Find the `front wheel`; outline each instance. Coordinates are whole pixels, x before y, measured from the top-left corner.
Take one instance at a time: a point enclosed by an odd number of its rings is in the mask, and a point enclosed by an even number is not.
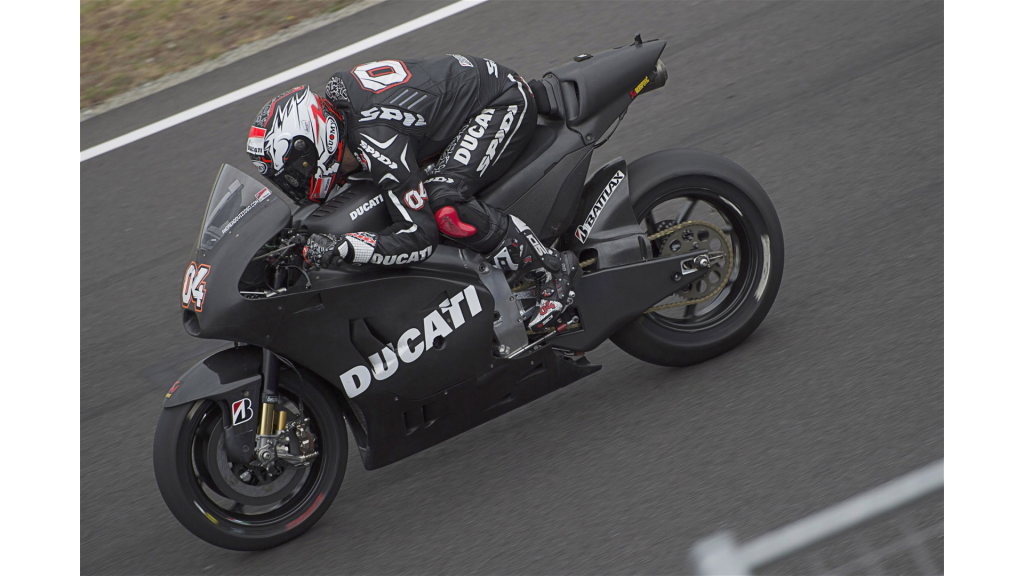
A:
[[[244,551],[262,550],[282,544],[304,533],[323,516],[335,497],[343,480],[348,451],[347,434],[342,413],[334,398],[289,371],[282,370],[279,379],[280,402],[276,406],[278,410],[285,411],[289,422],[304,423],[304,438],[311,438],[318,455],[307,466],[271,465],[267,467],[234,465],[226,458],[223,409],[219,402],[204,400],[162,410],[154,442],[154,469],[158,486],[169,509],[182,525],[199,538],[222,548]]]
[[[775,299],[781,283],[784,257],[782,230],[777,214],[766,192],[740,167],[729,162],[729,169],[737,172],[735,179],[706,175],[685,175],[667,179],[646,191],[634,203],[634,213],[652,241],[655,257],[667,257],[694,250],[707,250],[716,256],[708,272],[653,307],[611,337],[614,343],[632,356],[651,363],[667,366],[687,366],[713,358],[735,347],[750,335],[765,318]],[[742,189],[731,182],[749,182]]]

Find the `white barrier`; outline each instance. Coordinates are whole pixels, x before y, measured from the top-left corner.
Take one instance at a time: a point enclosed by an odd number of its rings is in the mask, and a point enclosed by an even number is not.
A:
[[[700,576],[718,575],[741,576],[749,575],[754,569],[779,560],[805,548],[942,489],[944,484],[944,460],[939,460],[904,476],[742,544],[737,543],[731,532],[722,531],[698,541],[691,550],[691,559],[695,572]],[[923,533],[915,534],[909,545],[921,545],[921,541],[937,535],[930,533],[943,528],[940,524]],[[914,560],[927,566],[928,558],[919,559],[917,554]],[[905,546],[898,546],[895,550],[902,550]],[[886,554],[892,551],[879,551]]]

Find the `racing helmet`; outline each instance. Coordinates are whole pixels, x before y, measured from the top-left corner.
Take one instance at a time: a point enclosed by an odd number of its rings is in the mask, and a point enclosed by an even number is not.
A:
[[[257,170],[299,205],[311,202],[322,202],[333,187],[344,183],[344,176],[340,171],[344,145],[342,135],[344,127],[343,119],[328,101],[315,94],[306,84],[289,90],[266,103],[255,118],[250,129],[246,149]]]

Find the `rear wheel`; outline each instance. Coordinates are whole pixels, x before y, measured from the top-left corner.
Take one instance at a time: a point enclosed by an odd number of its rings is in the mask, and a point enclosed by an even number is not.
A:
[[[707,250],[712,260],[706,272],[617,332],[610,340],[629,354],[651,363],[668,366],[687,366],[715,357],[737,346],[761,324],[773,303],[781,283],[784,253],[781,225],[768,196],[760,186],[742,190],[724,179],[703,175],[686,175],[662,182],[642,195],[633,206],[642,229],[657,239],[652,241],[655,257],[669,257],[695,250]]]
[[[292,371],[282,371],[279,380],[280,401],[276,409],[288,412],[287,420],[305,426],[297,433],[319,454],[306,466],[294,466],[279,462],[268,467],[234,465],[227,459],[221,403],[204,400],[163,410],[157,427],[154,444],[154,466],[158,487],[171,512],[192,533],[210,543],[227,549],[248,551],[271,548],[301,535],[321,518],[334,499],[343,480],[348,451],[347,436],[341,411],[334,398],[309,382],[301,381]]]

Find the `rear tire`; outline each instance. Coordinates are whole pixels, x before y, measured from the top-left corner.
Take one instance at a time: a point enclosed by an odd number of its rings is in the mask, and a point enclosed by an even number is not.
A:
[[[203,456],[218,448],[215,444],[224,436],[216,430],[221,418],[219,404],[206,399],[162,410],[155,435],[153,454],[157,484],[167,506],[182,525],[199,538],[222,548],[241,551],[263,550],[282,544],[301,535],[315,524],[327,511],[337,494],[344,477],[348,448],[347,432],[341,410],[334,397],[306,379],[301,381],[292,371],[282,370],[279,379],[281,396],[294,404],[300,399],[316,436],[315,447],[320,453],[309,468],[292,473],[304,474],[300,481],[286,483],[287,489],[281,489],[281,505],[227,505],[232,500],[207,477],[213,473]],[[274,500],[273,496],[263,496],[264,500]],[[239,479],[231,478],[237,487]]]
[[[712,175],[690,174],[669,178],[639,193],[634,199],[634,211],[641,226],[651,228],[655,208],[674,199],[706,203],[729,224],[734,251],[744,251],[733,281],[709,303],[699,305],[712,308],[706,317],[673,319],[656,312],[646,313],[618,331],[610,339],[622,350],[641,360],[662,366],[688,366],[710,359],[732,349],[748,337],[767,316],[781,284],[784,260],[782,228],[775,210],[766,192],[751,176],[738,166],[729,161],[727,170],[736,174]],[[746,182],[742,189],[733,182]]]

